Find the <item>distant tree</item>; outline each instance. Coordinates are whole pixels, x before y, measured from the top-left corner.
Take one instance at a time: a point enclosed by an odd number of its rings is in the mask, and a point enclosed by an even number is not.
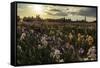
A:
[[[17,16],[17,21],[19,22],[21,20],[20,16]]]
[[[36,15],[36,20],[39,21],[41,20],[40,15]]]
[[[23,21],[30,22],[34,21],[34,18],[32,17],[25,17],[24,16]]]

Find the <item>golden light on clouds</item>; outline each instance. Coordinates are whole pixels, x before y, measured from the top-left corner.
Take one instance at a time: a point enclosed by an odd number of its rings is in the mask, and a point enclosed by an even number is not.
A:
[[[74,20],[83,20],[86,15],[88,21],[92,21],[96,20],[96,8],[87,7],[83,7],[71,6],[58,6],[60,5],[57,6],[53,5],[49,5],[35,4],[18,4],[17,11],[18,12],[17,15],[23,18],[24,17],[26,17],[31,16],[36,17],[36,15],[40,15],[40,17],[44,19],[49,18],[53,19],[64,18]]]

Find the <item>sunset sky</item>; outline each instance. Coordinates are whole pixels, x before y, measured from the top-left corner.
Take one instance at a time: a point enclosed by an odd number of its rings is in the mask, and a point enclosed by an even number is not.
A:
[[[26,16],[27,18],[27,16],[31,16],[36,17],[36,15],[40,15],[40,17],[45,19],[46,18],[56,19],[60,18],[64,18],[65,16],[66,19],[77,20],[84,20],[86,15],[86,20],[88,21],[92,21],[96,20],[96,8],[90,7],[84,7],[70,6],[63,6],[53,5],[49,5],[35,4],[27,4],[19,3],[17,6],[17,15],[21,17],[22,18]]]

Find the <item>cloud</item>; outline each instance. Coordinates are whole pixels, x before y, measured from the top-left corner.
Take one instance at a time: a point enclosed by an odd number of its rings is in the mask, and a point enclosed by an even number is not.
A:
[[[65,16],[69,15],[65,12],[59,12],[54,15],[61,16]]]
[[[55,13],[51,12],[45,12],[49,15],[58,16],[66,16],[69,15],[65,12],[53,12]]]
[[[45,13],[48,15],[55,15],[53,13],[46,11]]]
[[[61,9],[55,8],[51,8],[47,11],[45,12],[49,15],[58,16],[67,16],[68,15],[67,12],[63,12]]]
[[[48,11],[60,12],[62,11],[58,9],[51,9]]]
[[[96,17],[96,8],[87,8],[83,10],[80,10],[79,15],[85,16]]]
[[[92,17],[96,17],[96,8],[92,8],[88,7],[89,8],[83,8],[76,12],[70,12],[70,14],[75,15],[85,16]]]

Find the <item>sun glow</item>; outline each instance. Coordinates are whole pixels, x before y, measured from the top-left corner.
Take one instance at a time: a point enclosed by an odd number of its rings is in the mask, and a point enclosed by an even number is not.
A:
[[[43,13],[43,6],[41,5],[34,5],[33,7],[33,11],[37,14],[35,15],[42,15]]]

